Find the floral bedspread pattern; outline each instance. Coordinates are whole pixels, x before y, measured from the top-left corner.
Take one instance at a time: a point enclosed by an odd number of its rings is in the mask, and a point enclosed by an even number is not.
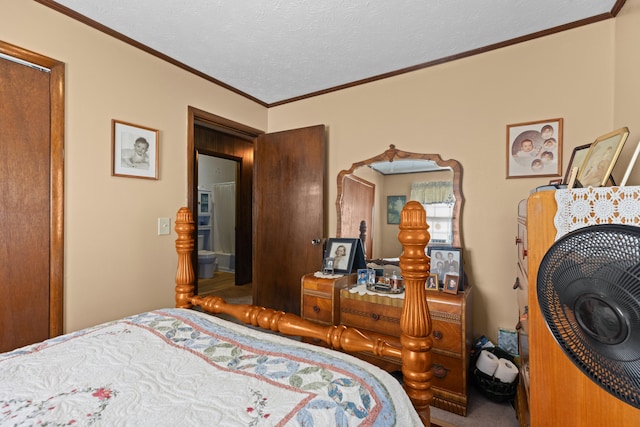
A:
[[[0,425],[108,425],[315,426],[392,426],[422,425],[398,382],[383,371],[349,356],[235,324],[191,310],[167,309],[145,313],[80,331],[0,355]]]
[[[568,190],[564,189],[555,191],[555,197],[558,207],[553,221],[557,231],[556,240],[571,231],[591,225],[613,223],[640,226],[640,186],[627,186],[623,187],[591,187]]]

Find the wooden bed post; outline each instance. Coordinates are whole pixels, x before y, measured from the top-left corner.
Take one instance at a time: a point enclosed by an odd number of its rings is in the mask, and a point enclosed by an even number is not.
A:
[[[176,250],[178,257],[178,264],[176,277],[175,298],[177,308],[192,308],[191,298],[194,296],[194,285],[195,277],[191,259],[194,248],[194,242],[193,233],[195,229],[193,216],[190,210],[185,207],[181,207],[177,213],[174,228],[178,236],[175,242]]]
[[[402,370],[405,390],[412,401],[422,420],[426,426],[430,425],[430,405],[433,395],[431,388],[432,366],[432,359],[431,355],[432,341],[430,335],[432,326],[429,309],[427,304],[425,284],[430,270],[430,260],[425,254],[425,248],[430,239],[425,211],[421,204],[415,201],[411,201],[406,204],[401,213],[398,238],[404,249],[403,253],[400,257],[400,265],[405,287],[405,300],[401,317]]]
[[[175,290],[176,307],[183,308],[201,307],[206,313],[230,315],[241,322],[286,335],[311,338],[325,343],[331,348],[351,353],[370,352],[377,356],[401,359],[404,385],[405,390],[425,426],[430,426],[430,405],[433,395],[431,388],[432,366],[431,352],[432,342],[430,335],[432,326],[426,299],[425,283],[430,271],[430,262],[424,251],[430,239],[425,211],[420,203],[411,200],[402,210],[398,238],[404,248],[400,263],[405,289],[405,298],[400,321],[401,331],[400,339],[402,348],[388,343],[383,337],[371,338],[356,329],[342,325],[325,326],[301,318],[293,314],[248,304],[229,304],[217,296],[194,296],[194,273],[192,262],[194,244],[193,233],[195,229],[192,212],[183,206],[177,213],[175,224],[178,265]]]

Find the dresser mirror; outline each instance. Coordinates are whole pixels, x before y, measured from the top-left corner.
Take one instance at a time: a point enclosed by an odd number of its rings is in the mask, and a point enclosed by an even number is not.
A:
[[[389,149],[379,155],[366,160],[355,162],[350,168],[339,173],[337,179],[337,237],[359,237],[363,240],[366,259],[398,258],[402,250],[397,238],[398,232],[399,213],[402,209],[403,201],[418,200],[425,206],[431,237],[430,246],[448,246],[462,248],[462,236],[460,224],[461,211],[464,200],[461,187],[462,171],[461,165],[456,159],[443,160],[439,154],[424,154],[401,151],[391,144]]]

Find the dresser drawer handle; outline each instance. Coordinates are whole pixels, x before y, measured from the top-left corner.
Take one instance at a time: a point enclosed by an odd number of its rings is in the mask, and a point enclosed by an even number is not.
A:
[[[441,340],[443,337],[443,333],[439,330],[434,330],[433,335],[436,340]]]
[[[520,285],[519,277],[517,277],[513,286],[513,288],[514,290],[522,287]]]
[[[522,239],[518,237],[516,237],[515,241],[516,245],[517,245],[521,243],[522,243]]]
[[[433,374],[436,378],[440,378],[441,379],[446,377],[449,371],[450,370],[440,364],[433,364],[432,369]]]
[[[320,308],[316,305],[313,306],[313,310],[315,313],[319,313],[320,312]]]
[[[380,315],[376,313],[371,313],[371,318],[376,321],[380,319]]]

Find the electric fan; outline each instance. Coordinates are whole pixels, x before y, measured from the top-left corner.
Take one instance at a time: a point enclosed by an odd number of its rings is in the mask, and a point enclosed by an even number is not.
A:
[[[567,234],[554,243],[542,259],[537,278],[538,301],[543,316],[553,336],[565,353],[579,369],[598,385],[616,397],[640,409],[640,227],[615,224],[605,224],[585,227]]]

